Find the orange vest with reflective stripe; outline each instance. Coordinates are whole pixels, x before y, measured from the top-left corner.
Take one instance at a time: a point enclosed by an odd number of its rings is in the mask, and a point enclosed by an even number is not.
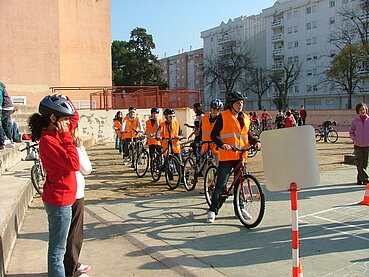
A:
[[[118,137],[123,138],[123,134],[121,132],[122,122],[119,120],[114,120],[114,123],[115,131]]]
[[[147,144],[150,145],[161,145],[160,140],[159,142],[156,138],[156,133],[159,128],[159,124],[161,123],[161,120],[157,120],[154,125],[152,125],[151,120],[152,119],[150,119],[146,121],[146,130]]]
[[[167,123],[166,125],[165,121],[160,123],[161,131],[161,137],[170,138],[178,137],[179,135],[179,125],[178,121],[174,120],[173,120],[171,124],[171,130],[169,134]],[[172,141],[172,145],[173,153],[179,154],[181,152],[180,145],[180,141],[177,139]],[[168,147],[168,141],[162,139],[161,144],[164,148],[167,147]],[[165,151],[164,155],[168,154],[167,153],[167,151]]]
[[[202,141],[211,141],[211,139],[210,135],[213,128],[215,121],[214,123],[210,123],[210,114],[209,114],[202,117],[201,129],[202,131]],[[216,150],[216,147],[218,147],[214,144],[210,144],[210,149],[212,153],[218,153],[218,150]],[[201,150],[202,152],[206,152],[208,149],[208,144],[206,143],[202,145],[202,149]]]
[[[248,116],[245,116],[244,119],[245,124],[242,130],[238,120],[232,113],[230,110],[225,111],[221,112],[223,121],[223,128],[220,133],[220,136],[224,143],[229,145],[244,148],[249,147],[248,134],[250,123]],[[219,161],[223,161],[238,160],[240,157],[240,152],[236,151],[219,149],[218,155]],[[247,162],[247,151],[243,156],[244,162]]]
[[[139,131],[139,127],[138,124],[139,118],[137,117],[132,121],[126,116],[124,120],[125,120],[126,125],[125,126],[125,130],[123,131],[132,131],[134,130]],[[123,133],[123,138],[125,139],[136,138],[139,136],[135,133]]]

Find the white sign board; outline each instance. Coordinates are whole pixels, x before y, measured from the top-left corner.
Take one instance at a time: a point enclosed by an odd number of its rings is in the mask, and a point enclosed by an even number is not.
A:
[[[299,188],[305,187],[318,186],[320,179],[314,129],[312,126],[300,126],[298,127],[286,128],[267,131],[262,132],[261,137],[262,151],[262,155],[264,167],[265,181],[268,190],[273,191],[289,190],[291,182],[295,182]]]

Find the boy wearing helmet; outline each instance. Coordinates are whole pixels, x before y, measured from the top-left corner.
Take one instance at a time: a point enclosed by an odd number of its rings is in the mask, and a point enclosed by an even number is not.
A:
[[[160,140],[159,142],[156,138],[157,132],[159,128],[162,121],[158,119],[159,113],[159,109],[155,107],[151,109],[151,114],[150,118],[146,121],[146,130],[145,134],[147,138],[147,143],[149,146],[149,153],[151,159],[155,151],[159,152],[161,147]]]
[[[75,172],[80,170],[80,163],[77,150],[73,143],[71,132],[77,125],[79,117],[73,105],[68,99],[58,95],[50,95],[43,98],[39,106],[39,112],[32,115],[29,120],[29,126],[32,133],[32,141],[39,141],[39,150],[41,159],[46,172],[46,180],[43,189],[42,198],[48,216],[49,226],[48,259],[48,276],[65,276],[65,272],[63,261],[66,248],[68,233],[70,227],[72,216],[72,205],[76,200],[77,181]]]
[[[173,154],[177,157],[181,164],[182,161],[181,156],[180,139],[183,138],[182,135],[182,131],[181,131],[179,122],[175,119],[175,111],[170,108],[166,108],[163,113],[165,118],[165,121],[160,123],[160,127],[157,133],[157,136],[159,139],[163,137],[168,138],[176,138],[178,139],[172,140],[172,146]],[[162,139],[161,144],[164,147],[168,147],[168,141]],[[163,154],[166,155],[166,152]]]
[[[127,115],[123,120],[121,129],[123,134],[123,156],[124,160],[123,163],[125,166],[128,162],[129,151],[128,150],[128,144],[131,140],[133,137],[133,141],[137,141],[138,135],[139,137],[139,132],[142,132],[143,130],[141,122],[138,117],[136,112],[136,108],[135,107],[131,107],[129,108],[129,112]]]
[[[209,114],[202,117],[201,126],[201,130],[200,134],[202,142],[203,141],[211,141],[211,139],[210,135],[221,109],[223,108],[223,104],[221,100],[217,99],[215,99],[211,101],[210,106],[210,112]],[[209,146],[217,163],[218,161],[218,151],[216,150],[216,146],[217,145],[213,144]],[[202,152],[206,152],[208,148],[208,144],[203,144],[201,150]]]
[[[226,111],[221,112],[218,117],[211,132],[211,139],[215,142],[219,149],[218,154],[219,163],[216,184],[214,192],[212,196],[212,202],[207,215],[207,222],[214,223],[215,217],[226,199],[221,195],[223,194],[232,169],[239,162],[240,154],[238,151],[232,151],[232,146],[247,147],[251,144],[260,148],[260,143],[257,139],[253,137],[250,131],[250,121],[248,116],[246,116],[242,113],[244,97],[240,92],[232,92],[227,95],[226,102]],[[241,209],[244,218],[252,218],[245,209]],[[247,162],[247,153],[244,153],[244,162]]]

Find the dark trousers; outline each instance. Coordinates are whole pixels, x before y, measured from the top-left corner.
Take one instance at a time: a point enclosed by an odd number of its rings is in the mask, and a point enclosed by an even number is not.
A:
[[[129,151],[128,146],[131,141],[130,137],[129,139],[122,139],[121,143],[122,143],[123,158],[128,157],[129,157]],[[137,141],[137,138],[133,138],[133,141]]]
[[[12,125],[10,119],[11,114],[15,111],[11,110],[11,111],[6,110],[2,110],[1,120],[0,129],[0,146],[4,146],[5,136],[9,139],[11,140],[11,136],[12,132],[11,131]]]
[[[66,252],[64,256],[64,261],[65,273],[67,277],[74,277],[82,274],[78,271],[80,264],[78,261],[82,246],[83,240],[83,230],[84,208],[84,198],[77,199],[72,206],[72,219],[67,241]]]
[[[368,161],[369,151],[369,147],[364,147],[354,146],[354,153],[355,157],[354,157],[356,168],[357,166],[357,181],[359,182],[363,182],[367,183],[368,181]]]
[[[158,153],[160,154],[161,152],[161,145],[149,145],[149,155],[151,159],[156,151]]]
[[[216,216],[217,215],[220,208],[221,208],[225,201],[227,197],[222,196],[225,192],[226,186],[229,179],[232,168],[233,168],[237,165],[239,161],[238,160],[234,160],[232,161],[219,161],[219,165],[218,167],[216,184],[214,192],[212,196],[211,203],[211,207],[210,205],[209,211],[215,212]]]

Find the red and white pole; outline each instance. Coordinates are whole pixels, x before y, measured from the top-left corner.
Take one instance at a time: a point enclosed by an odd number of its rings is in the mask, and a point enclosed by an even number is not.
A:
[[[289,189],[291,197],[291,205],[292,227],[292,276],[295,277],[302,277],[303,275],[302,276],[301,264],[299,258],[299,241],[298,220],[298,198],[297,194],[299,190],[296,183],[294,183],[294,182],[290,184],[290,189]]]

